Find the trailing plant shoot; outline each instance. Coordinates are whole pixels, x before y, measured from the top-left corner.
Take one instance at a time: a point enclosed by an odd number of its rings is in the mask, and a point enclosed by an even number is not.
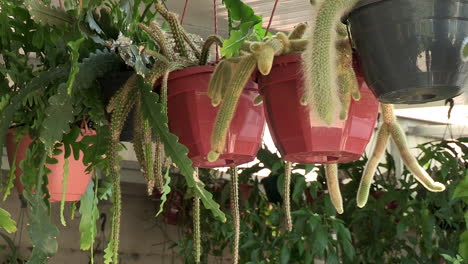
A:
[[[286,228],[288,232],[291,232],[293,228],[291,213],[290,191],[291,178],[292,168],[292,163],[290,162],[286,162],[285,167],[284,191],[284,195],[283,199],[284,209],[286,217]]]
[[[232,216],[234,227],[234,237],[232,254],[233,256],[233,264],[239,264],[239,254],[240,232],[240,222],[239,203],[239,199],[238,190],[239,186],[238,179],[238,172],[236,166],[230,169],[232,173],[231,176],[231,187],[230,196],[231,204]]]

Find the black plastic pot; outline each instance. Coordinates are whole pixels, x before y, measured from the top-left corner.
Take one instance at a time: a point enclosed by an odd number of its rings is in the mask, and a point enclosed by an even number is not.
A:
[[[467,64],[462,61],[460,54],[463,40],[468,37],[468,1],[464,0],[362,0],[351,12],[348,17],[352,38],[358,53],[365,78],[368,84],[381,103],[410,104],[423,103],[451,98],[461,94],[467,82],[468,72]]]
[[[108,74],[100,80],[101,88],[101,94],[103,103],[107,106],[108,103],[114,94],[121,88],[134,72],[135,71],[123,71],[121,72],[113,72]],[[134,111],[133,108],[126,120],[119,140],[129,142],[133,140],[133,133]]]

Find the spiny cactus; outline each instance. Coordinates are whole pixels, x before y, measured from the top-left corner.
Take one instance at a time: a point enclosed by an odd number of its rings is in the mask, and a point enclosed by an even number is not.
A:
[[[357,206],[361,208],[365,206],[367,202],[369,194],[371,184],[381,158],[385,152],[390,135],[389,130],[387,124],[384,123],[380,128],[377,137],[371,156],[368,161],[364,169],[364,171],[359,187],[357,195]]]
[[[220,36],[214,35],[208,36],[202,48],[202,51],[200,56],[200,60],[199,64],[201,65],[205,65],[207,63],[210,49],[214,44],[221,46],[222,46],[223,42],[222,38]]]
[[[336,65],[337,55],[335,44],[338,36],[337,27],[339,25],[341,16],[355,5],[360,0],[325,0],[319,5],[317,13],[312,20],[309,40],[307,48],[304,54],[304,76],[305,80],[304,85],[304,91],[305,101],[311,111],[318,115],[319,118],[329,125],[335,120],[336,105],[340,105],[338,101],[338,92],[339,90]]]
[[[113,188],[113,192],[112,199],[113,203],[112,232],[110,241],[108,248],[112,255],[112,261],[116,264],[118,263],[118,252],[120,240],[120,226],[121,204],[121,192],[119,171],[120,167],[118,163],[118,145],[120,141],[120,135],[125,121],[137,99],[138,94],[135,90],[137,86],[136,74],[130,77],[117,95],[122,95],[122,91],[128,91],[128,97],[124,97],[121,101],[112,108],[110,127],[111,136],[110,138],[108,154],[110,166],[110,176],[112,180]]]
[[[221,103],[220,108],[216,117],[215,124],[211,138],[211,151],[208,156],[209,161],[213,162],[218,159],[220,154],[224,152],[227,134],[229,127],[237,106],[238,100],[254,69],[256,64],[255,56],[251,55],[244,58],[238,65],[233,78],[226,90],[224,98]]]
[[[142,23],[139,24],[139,27],[147,33],[158,46],[162,55],[169,59],[174,59],[174,52],[170,50],[168,43],[167,43],[165,35],[161,28],[156,23],[152,22],[151,22],[149,27]]]
[[[291,162],[286,162],[285,167],[284,191],[283,201],[284,209],[286,217],[286,228],[288,232],[291,232],[293,227],[292,222],[291,212],[290,199],[290,186],[291,182],[292,164]]]
[[[329,194],[333,205],[338,213],[341,214],[344,212],[343,207],[343,202],[340,190],[338,174],[338,165],[336,164],[326,164],[325,167],[326,173],[326,177]]]
[[[201,240],[200,219],[200,198],[195,193],[194,201],[193,222],[193,226],[194,232],[193,234],[194,238],[195,260],[196,263],[200,263],[201,253]],[[195,168],[194,172],[194,176],[197,181],[198,179],[198,168]]]
[[[304,35],[307,29],[307,24],[303,23],[299,23],[301,24],[296,25],[294,29],[290,32],[288,36],[289,40],[297,40],[301,39]]]
[[[234,237],[232,254],[233,256],[233,264],[239,263],[239,253],[240,231],[240,222],[239,203],[239,199],[238,188],[239,188],[237,167],[232,167],[231,186],[230,196],[231,204],[232,216],[234,228]]]

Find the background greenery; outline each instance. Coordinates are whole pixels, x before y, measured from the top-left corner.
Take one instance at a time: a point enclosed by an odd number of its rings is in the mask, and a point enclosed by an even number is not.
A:
[[[419,160],[420,164],[431,169],[433,177],[440,181],[448,183],[447,191],[440,193],[430,193],[420,186],[406,169],[402,175],[396,175],[393,157],[387,154],[385,162],[380,164],[378,174],[371,190],[372,194],[365,208],[359,209],[356,205],[356,192],[366,159],[340,165],[340,173],[342,177],[342,190],[345,206],[345,214],[337,215],[331,203],[326,188],[323,167],[316,168],[318,173],[317,181],[306,183],[302,174],[295,173],[293,177],[292,202],[294,229],[290,234],[283,227],[284,214],[280,205],[283,175],[283,162],[274,154],[265,149],[261,150],[258,156],[260,163],[244,172],[243,182],[251,184],[252,188],[249,200],[241,202],[241,236],[240,259],[241,263],[312,263],[319,258],[328,264],[341,263],[463,263],[463,259],[468,260],[467,222],[468,218],[468,160],[467,137],[462,139],[428,142],[417,147],[422,151]],[[208,254],[228,258],[231,238],[233,234],[228,202],[230,184],[222,184],[223,180],[214,180],[206,175],[205,181],[211,181],[212,190],[225,204],[224,210],[229,219],[226,224],[217,222],[205,211],[202,217],[202,248],[205,264]],[[190,216],[180,223],[184,227],[186,237],[175,243],[186,263],[193,263],[191,228]],[[272,172],[269,176],[260,182],[244,176],[268,167]],[[309,171],[311,167],[301,167]],[[184,210],[189,215],[190,209]]]

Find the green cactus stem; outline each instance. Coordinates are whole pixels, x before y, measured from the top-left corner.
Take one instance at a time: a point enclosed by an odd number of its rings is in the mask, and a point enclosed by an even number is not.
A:
[[[380,128],[377,137],[371,156],[368,161],[364,169],[363,175],[361,179],[356,199],[358,207],[362,208],[367,204],[371,184],[381,158],[385,152],[388,142],[390,135],[388,125],[384,123]]]
[[[336,164],[326,164],[325,167],[326,173],[326,177],[328,189],[332,203],[339,214],[341,214],[344,212],[343,207],[343,202],[340,190],[338,174],[338,165]]]
[[[292,163],[290,162],[286,162],[285,165],[285,170],[284,189],[283,204],[286,217],[286,231],[291,232],[293,227],[291,214],[290,195],[291,174],[292,172]]]
[[[177,15],[168,11],[163,4],[159,3],[155,3],[155,8],[158,13],[168,22],[171,29],[172,34],[176,44],[176,48],[178,53],[183,57],[188,57],[188,53],[186,48],[185,41],[182,35],[183,35],[181,31],[182,30]]]
[[[211,138],[211,151],[208,156],[209,161],[213,162],[218,159],[219,155],[224,152],[228,131],[236,109],[239,98],[244,88],[251,77],[256,65],[256,60],[255,56],[251,55],[243,58],[240,63],[236,67],[236,69],[229,85],[226,89],[226,93],[221,103],[215,122]]]
[[[216,35],[212,35],[208,37],[207,38],[203,45],[199,63],[201,65],[206,65],[209,56],[209,52],[212,46],[216,44],[217,45],[221,47],[222,47],[223,43],[223,41],[221,37]]]
[[[159,26],[159,25],[153,22],[151,22],[149,27],[142,23],[139,24],[139,27],[146,33],[150,36],[153,41],[157,44],[160,49],[160,53],[164,56],[169,59],[174,59],[174,53],[170,50],[164,34],[162,30]]]
[[[306,102],[310,110],[318,115],[319,118],[329,125],[333,123],[335,116],[338,94],[338,83],[336,71],[336,54],[335,43],[338,33],[336,30],[337,26],[340,22],[340,18],[343,14],[354,6],[360,0],[324,0],[319,7],[316,15],[311,27],[312,28],[308,46],[304,55],[305,89],[304,93]]]
[[[232,215],[233,222],[234,228],[234,237],[232,254],[233,256],[233,264],[239,263],[239,253],[240,231],[240,221],[239,204],[239,200],[238,187],[239,189],[238,176],[237,167],[233,167],[232,169],[231,188],[230,195]]]
[[[118,252],[120,240],[121,193],[120,178],[119,172],[120,168],[118,161],[118,144],[119,146],[121,132],[125,121],[132,108],[137,100],[138,92],[134,92],[137,86],[136,76],[134,73],[120,90],[128,90],[128,97],[116,104],[112,112],[110,124],[110,130],[111,134],[108,153],[109,161],[110,165],[109,174],[112,180],[113,188],[112,200],[113,202],[113,207],[112,211],[113,213],[112,231],[109,248],[112,253],[113,263],[118,264]]]

